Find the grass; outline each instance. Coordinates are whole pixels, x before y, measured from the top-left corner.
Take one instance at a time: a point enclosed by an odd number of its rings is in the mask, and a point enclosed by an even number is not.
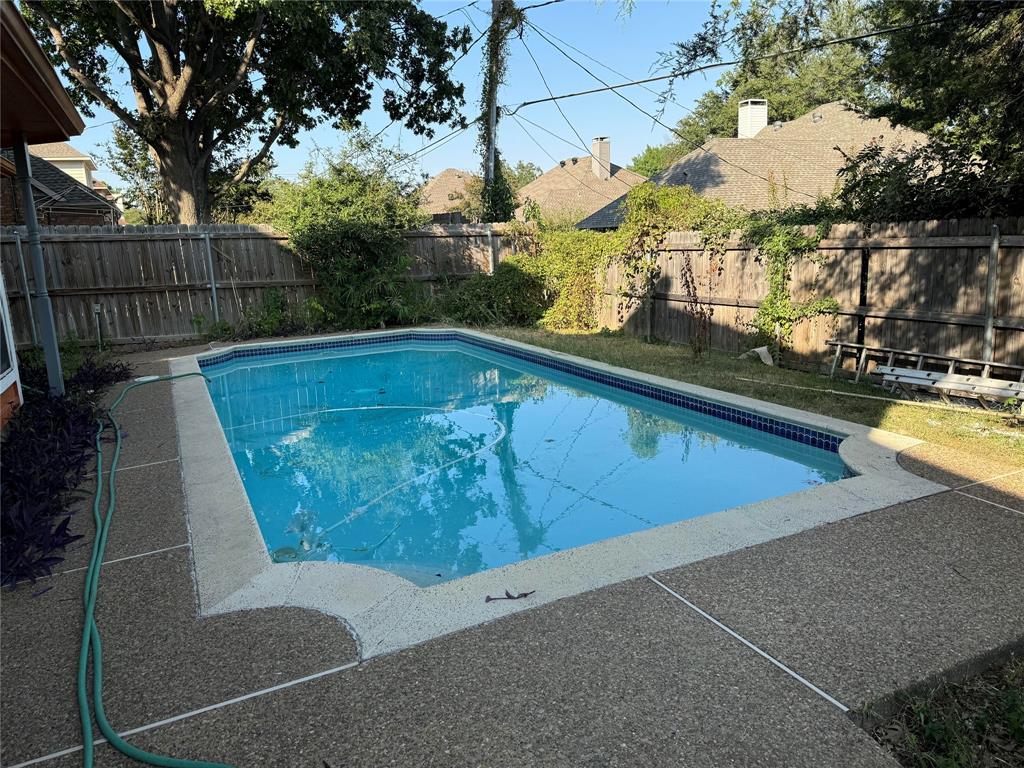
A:
[[[904,698],[895,716],[873,729],[873,736],[891,751],[902,765],[912,768],[992,768],[1024,765],[1024,659],[1015,659],[1002,667],[961,683],[946,683],[924,695]]]
[[[647,373],[734,393],[876,427],[1013,465],[1024,465],[1024,430],[1008,416],[976,410],[947,410],[919,407],[894,400],[884,401],[839,395],[824,391],[830,389],[843,393],[888,397],[888,393],[876,386],[828,379],[818,374],[765,366],[758,361],[737,359],[735,355],[714,351],[697,361],[688,347],[659,343],[650,343],[618,333],[560,334],[530,328],[488,328],[489,332],[511,339]]]

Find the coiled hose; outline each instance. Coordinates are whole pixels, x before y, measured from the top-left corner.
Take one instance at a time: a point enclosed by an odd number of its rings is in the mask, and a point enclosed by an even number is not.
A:
[[[100,571],[116,501],[115,475],[120,454],[122,441],[120,428],[113,414],[130,390],[146,384],[193,376],[205,377],[202,373],[192,372],[181,374],[142,379],[125,386],[106,414],[115,436],[115,443],[108,481],[108,496],[106,509],[102,516],[100,510],[103,486],[103,455],[101,439],[106,426],[101,418],[97,420],[98,427],[95,438],[97,454],[96,490],[93,507],[93,514],[96,530],[90,561],[86,573],[84,596],[85,613],[77,679],[77,694],[83,734],[83,765],[87,768],[93,767],[93,736],[87,680],[88,667],[91,655],[93,668],[93,712],[100,731],[111,745],[126,756],[146,764],[171,768],[232,768],[224,764],[175,758],[147,752],[130,744],[118,735],[107,719],[102,701],[102,649],[100,635],[95,620],[95,609],[98,595]]]

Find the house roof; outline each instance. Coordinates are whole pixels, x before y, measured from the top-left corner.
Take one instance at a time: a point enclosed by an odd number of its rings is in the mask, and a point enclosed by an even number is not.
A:
[[[420,211],[430,214],[446,213],[459,208],[459,201],[465,197],[467,182],[480,178],[469,172],[453,168],[448,168],[428,180],[420,190],[420,201],[418,207]]]
[[[81,152],[66,142],[52,142],[48,143],[30,145],[29,150],[32,155],[49,161],[60,160],[85,160],[92,171],[97,169],[90,155]]]
[[[33,154],[32,159],[32,173],[34,186],[37,191],[36,202],[38,208],[83,208],[92,210],[100,208],[109,209],[119,215],[120,211],[114,204],[47,161]],[[0,154],[4,159],[13,162],[13,152],[9,149],[2,149]]]
[[[550,217],[573,217],[577,219],[588,217],[621,197],[636,185],[646,181],[646,177],[614,164],[610,164],[610,178],[606,180],[599,178],[592,172],[592,156],[568,158],[520,189],[518,195],[523,205],[516,212],[521,218],[523,209],[528,200],[538,204],[543,215]]]
[[[4,96],[0,103],[0,146],[12,146],[18,139],[33,142],[62,140],[82,132],[85,124],[61,84],[57,75],[14,3],[0,3],[0,80]]]
[[[928,137],[916,131],[895,127],[886,119],[865,118],[840,101],[818,107],[791,121],[769,125],[751,138],[716,138],[681,158],[651,180],[665,186],[690,186],[698,194],[723,200],[727,204],[749,210],[765,209],[778,204],[813,204],[818,198],[832,194],[839,183],[838,172],[845,164],[843,152],[853,154],[875,139],[887,148],[925,143]],[[606,206],[579,224],[579,228],[604,229],[617,227],[621,222],[620,200]]]

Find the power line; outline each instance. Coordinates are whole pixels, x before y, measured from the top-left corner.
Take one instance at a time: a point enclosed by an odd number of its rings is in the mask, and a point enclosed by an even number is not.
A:
[[[520,128],[535,145],[557,165],[560,165],[562,161],[557,160],[526,128],[521,121],[524,120],[546,131],[547,130],[527,119],[516,115],[511,115],[512,118]],[[569,174],[569,178],[598,195],[612,202],[621,198],[611,196],[589,185],[582,179]],[[565,141],[561,137],[555,137]]]
[[[613,93],[625,101],[637,110],[688,143],[695,145],[696,143],[674,128],[643,108],[626,96],[613,89]],[[694,148],[714,157],[723,163],[739,170],[753,177],[774,185],[776,181],[750,170],[707,149],[702,143]],[[564,56],[574,63],[596,80],[607,85],[605,81],[550,40],[539,30],[528,21],[528,25],[540,34],[542,38]],[[796,194],[813,200],[814,196],[791,187],[782,181],[782,187]]]
[[[580,142],[579,146],[585,152],[594,160],[601,164],[601,159],[595,156],[590,149],[587,148],[586,143],[579,132],[556,101],[554,103],[561,116]],[[521,41],[536,69],[545,87],[549,94],[553,95],[552,90],[540,66],[525,40],[521,38]],[[625,187],[627,192],[632,188],[630,185],[621,178],[613,174],[609,157],[607,170],[609,174],[609,179],[613,178]],[[525,22],[529,25],[529,21]]]
[[[882,29],[866,33],[823,41],[802,47],[749,58],[717,62],[699,66],[682,72],[677,72],[581,91],[522,102],[506,113],[516,112],[524,107],[586,95],[624,88],[686,77],[693,74],[713,69],[736,65],[748,61],[759,61],[788,56],[820,49],[828,46],[846,43],[920,27],[940,22],[941,18],[934,18],[926,21]]]

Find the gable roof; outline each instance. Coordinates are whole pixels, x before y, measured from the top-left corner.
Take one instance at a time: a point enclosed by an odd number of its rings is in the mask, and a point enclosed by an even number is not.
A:
[[[518,196],[522,204],[516,213],[521,219],[527,200],[538,204],[543,215],[551,217],[569,216],[578,219],[588,217],[622,196],[635,186],[647,180],[644,176],[614,164],[610,164],[610,178],[606,180],[598,178],[592,171],[592,159],[590,155],[583,157],[570,157],[518,190]]]
[[[460,201],[466,196],[466,184],[472,180],[481,178],[474,174],[454,168],[448,168],[428,180],[420,190],[420,201],[418,207],[420,211],[430,214],[446,213],[460,207]]]
[[[866,118],[842,102],[833,102],[821,106],[791,121],[769,125],[750,138],[715,138],[681,158],[651,180],[665,186],[690,186],[698,194],[723,200],[729,205],[750,210],[765,209],[777,204],[814,204],[818,198],[832,194],[839,183],[838,171],[845,165],[844,153],[853,154],[874,140],[889,148],[926,143],[927,136],[911,129],[894,127],[887,119]],[[580,228],[594,229],[615,228],[621,223],[620,201],[615,201],[578,224]]]
[[[60,160],[84,160],[92,171],[97,169],[91,156],[76,149],[70,144],[66,142],[52,142],[48,143],[30,145],[29,150],[32,155],[49,161]]]
[[[120,216],[120,209],[115,205],[84,185],[49,162],[32,153],[32,173],[34,186],[38,192],[36,198],[38,207],[50,207],[63,209],[80,208],[92,210],[101,209],[110,210],[116,218]],[[13,153],[9,148],[0,151],[5,159],[13,162]]]

